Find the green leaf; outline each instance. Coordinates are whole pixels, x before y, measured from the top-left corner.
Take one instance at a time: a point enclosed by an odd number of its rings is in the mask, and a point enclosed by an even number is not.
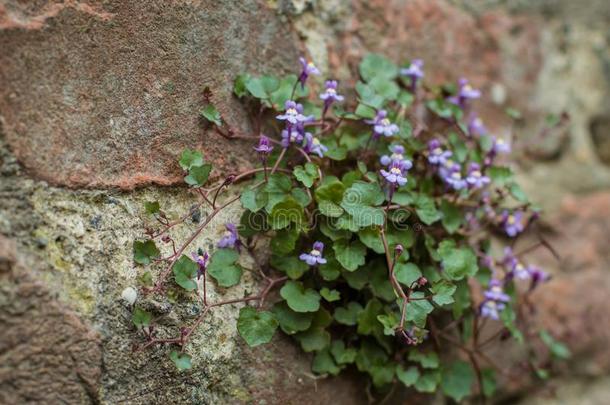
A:
[[[398,73],[398,69],[395,64],[383,56],[376,54],[368,54],[361,62],[359,66],[359,71],[362,79],[368,82],[377,77],[387,79],[393,79],[397,77]]]
[[[207,270],[207,272],[211,277],[215,279],[219,286],[224,287],[230,287],[239,283],[243,272],[241,267],[236,263],[240,255],[233,249],[224,248],[218,250],[212,254]]]
[[[294,280],[298,279],[310,268],[305,262],[294,256],[278,256],[272,255],[270,262],[271,266],[275,268],[284,272],[290,278]]]
[[[371,340],[364,340],[358,351],[356,358],[356,363],[358,370],[362,371],[366,371],[370,370],[374,367],[379,365],[383,365],[388,363],[388,356],[384,350]]]
[[[359,268],[355,271],[352,272],[345,270],[342,271],[342,276],[351,288],[358,290],[360,290],[366,286],[370,278],[370,272],[368,267],[364,266]]]
[[[238,332],[250,347],[254,347],[266,343],[270,342],[278,326],[278,321],[272,313],[267,311],[258,311],[252,307],[246,306],[240,309],[237,325]]]
[[[275,109],[279,110],[284,108],[285,102],[291,99],[292,92],[297,79],[296,75],[291,74],[286,76],[280,80],[278,89],[274,91],[271,95],[271,101]],[[300,85],[296,87],[293,99],[296,99],[308,96],[308,91],[307,86],[303,91]]]
[[[262,211],[256,212],[256,213],[246,209],[243,213],[240,218],[240,224],[238,228],[239,235],[247,238],[258,234],[267,232],[270,228],[268,224],[267,218],[267,214]]]
[[[337,375],[342,370],[336,364],[329,350],[324,350],[317,353],[314,357],[312,365],[312,371],[317,374],[326,374]]]
[[[469,247],[456,248],[454,241],[445,240],[441,242],[437,251],[441,258],[444,272],[451,280],[460,280],[467,276],[471,277],[475,275],[478,270],[476,254]]]
[[[345,187],[342,182],[333,176],[326,176],[323,181],[321,185],[316,188],[315,193],[315,198],[318,203],[324,200],[330,201],[336,204],[340,204],[342,200],[345,191]]]
[[[546,330],[540,330],[539,335],[544,344],[548,347],[552,355],[557,358],[562,359],[568,359],[571,355],[571,353],[567,346],[553,338]]]
[[[295,281],[289,281],[280,289],[280,295],[286,300],[289,307],[296,312],[316,312],[320,306],[320,295],[314,290],[309,288],[305,288],[302,283]]]
[[[373,384],[376,387],[381,387],[385,385],[389,384],[393,381],[395,370],[395,364],[391,362],[390,363],[377,365],[371,367],[368,371],[372,378]]]
[[[422,275],[421,271],[417,265],[411,262],[406,263],[399,261],[395,265],[394,269],[396,278],[399,282],[409,288],[411,287],[413,283],[417,281]]]
[[[515,323],[516,319],[516,315],[512,307],[507,306],[500,312],[500,318],[513,337],[517,342],[521,344],[525,341],[522,333],[517,327]]]
[[[429,225],[441,219],[441,214],[437,210],[435,206],[434,200],[430,197],[421,193],[415,201],[416,208],[416,212],[419,218],[424,224]]]
[[[355,359],[358,351],[354,348],[346,348],[345,343],[341,340],[334,340],[331,344],[330,351],[334,358],[337,364],[342,365],[349,364],[353,363]]]
[[[458,287],[447,280],[441,280],[433,285],[432,290],[434,294],[433,301],[440,306],[454,303],[453,295]]]
[[[519,201],[525,203],[529,201],[528,197],[527,196],[520,186],[516,183],[512,183],[509,187],[509,190],[512,196]]]
[[[335,253],[335,257],[344,268],[350,271],[354,271],[361,265],[365,263],[366,247],[358,241],[351,242],[346,240],[339,240],[333,243],[333,249]]]
[[[309,188],[313,185],[314,181],[319,177],[318,172],[318,166],[312,163],[306,163],[304,167],[302,166],[297,166],[293,169],[293,173],[296,179],[304,185]]]
[[[176,367],[179,371],[183,371],[191,368],[192,366],[191,360],[191,356],[185,353],[180,353],[176,351],[172,351],[169,356],[172,361]]]
[[[245,82],[245,86],[249,93],[254,97],[260,99],[269,99],[272,92],[278,89],[279,85],[279,81],[275,78],[268,76],[264,76],[259,78],[250,78]]]
[[[372,119],[375,117],[376,113],[376,109],[367,105],[363,104],[358,104],[356,110],[355,109],[355,114],[361,118]]]
[[[318,208],[321,214],[330,217],[334,217],[334,218],[338,217],[342,215],[344,211],[340,206],[328,200],[323,200],[318,203]]]
[[[270,247],[273,254],[279,255],[283,255],[291,253],[295,249],[295,245],[297,240],[299,236],[299,232],[293,228],[287,228],[276,231],[276,235],[272,238],[270,242]]]
[[[338,323],[349,326],[353,326],[357,324],[358,318],[360,314],[364,309],[358,302],[353,301],[348,303],[346,307],[339,307],[335,309],[333,316]]]
[[[423,352],[416,349],[412,349],[409,353],[408,359],[415,362],[419,363],[423,368],[434,369],[439,367],[439,358],[437,353],[433,351]]]
[[[176,283],[187,291],[191,291],[197,289],[197,283],[193,280],[196,276],[198,271],[198,267],[197,263],[196,263],[186,256],[182,255],[176,262],[172,267],[172,271],[174,275]]]
[[[361,242],[367,247],[375,252],[382,255],[385,251],[382,239],[381,240],[380,228],[376,227],[367,227],[358,231],[358,236]]]
[[[149,326],[152,319],[152,315],[146,311],[138,307],[135,307],[132,316],[132,321],[135,326],[140,329]]]
[[[322,144],[328,148],[324,155],[324,156],[333,160],[339,161],[344,160],[347,156],[347,149],[343,146],[338,145],[333,139],[326,139]]]
[[[380,109],[383,105],[384,101],[384,97],[381,95],[376,93],[375,89],[373,87],[361,82],[358,82],[355,87],[359,97],[360,103],[356,111],[356,115],[362,115],[358,113],[358,109],[362,105],[373,108],[373,114],[370,118],[374,117],[376,113],[376,109]],[[380,78],[382,80],[387,81],[387,79]]]
[[[202,153],[198,151],[186,149],[182,153],[179,162],[180,165],[183,170],[187,171],[193,167],[202,166],[204,162]]]
[[[418,380],[420,375],[419,371],[416,367],[412,366],[405,370],[401,365],[398,365],[396,369],[396,374],[399,380],[407,387],[413,386]]]
[[[298,188],[298,187],[292,189],[290,194],[297,202],[297,203],[303,207],[307,207],[312,201],[311,197],[310,196],[304,188]]]
[[[399,324],[399,318],[393,313],[389,314],[385,314],[379,315],[378,314],[377,319],[383,326],[383,331],[384,335],[389,336],[394,336],[396,328]]]
[[[253,212],[256,212],[263,208],[268,202],[267,193],[261,190],[249,189],[243,191],[240,197],[241,202],[243,207]]]
[[[433,371],[427,371],[421,374],[419,378],[413,387],[419,392],[426,393],[431,393],[435,392],[440,379],[440,373],[435,370]]]
[[[204,118],[208,121],[218,126],[221,126],[222,124],[221,116],[217,109],[216,109],[214,105],[210,104],[209,104],[203,108],[200,112],[203,118]]]
[[[302,348],[305,352],[318,351],[322,350],[329,346],[331,338],[330,334],[321,327],[313,327],[306,331],[296,334],[295,337],[300,343]]]
[[[367,262],[366,266],[369,270],[369,283],[372,291],[375,296],[389,302],[394,301],[396,297],[394,290],[390,281],[389,280],[387,266],[384,260],[380,258]]]
[[[272,310],[283,332],[290,335],[307,330],[311,325],[314,314],[310,312],[306,313],[296,312],[289,308],[286,302],[282,301],[275,304]]]
[[[397,100],[401,107],[406,108],[410,107],[413,102],[415,97],[410,92],[404,91],[400,91]]]
[[[442,368],[441,387],[444,393],[458,402],[469,395],[471,392],[471,388],[475,378],[475,375],[470,364],[463,361],[456,361],[446,368]]]
[[[496,391],[497,385],[495,375],[495,371],[492,369],[483,369],[482,372],[483,394],[488,398],[492,397]]]
[[[358,329],[357,327],[358,334],[367,335],[373,334],[376,332],[382,332],[382,326],[377,317],[377,316],[382,314],[382,305],[380,301],[374,298],[368,301],[366,306],[363,311],[359,314],[357,322],[358,322]]]
[[[149,214],[155,214],[159,212],[160,210],[160,205],[158,201],[155,201],[151,202],[146,202],[144,203],[145,211]]]
[[[512,180],[513,176],[512,170],[508,167],[492,166],[487,169],[487,174],[490,178],[493,181],[500,186],[502,186],[506,184]]]
[[[412,301],[407,304],[407,309],[406,320],[411,321],[417,326],[421,328],[425,328],[427,316],[435,308],[429,303],[427,299],[418,299]],[[411,294],[411,298],[422,298],[426,295],[422,292],[415,292]]]
[[[305,221],[303,208],[293,197],[289,197],[278,203],[275,204],[269,218],[272,228],[277,230],[288,227],[291,223],[295,224],[296,229],[300,229],[303,225]]]
[[[184,181],[189,185],[199,187],[205,184],[207,181],[212,168],[212,164],[203,164],[205,165],[191,167],[187,176],[184,177]]]
[[[148,240],[146,241],[134,241],[133,244],[134,262],[141,264],[146,265],[150,264],[153,259],[159,256],[160,252],[152,240]]]
[[[247,94],[247,92],[246,83],[250,80],[251,76],[248,74],[242,74],[238,75],[234,82],[234,88],[233,90],[235,95],[239,98],[240,98]]]
[[[332,251],[328,251],[325,255],[327,262],[326,264],[320,265],[318,269],[319,273],[325,281],[333,281],[337,279],[341,274],[341,266],[339,262],[334,258],[334,254]]]
[[[369,81],[369,85],[375,92],[377,94],[381,96],[387,100],[395,100],[398,96],[400,90],[398,86],[395,81],[389,79],[384,77],[376,76]]]
[[[459,120],[462,116],[463,112],[461,111],[460,107],[446,101],[442,99],[434,99],[426,102],[426,106],[433,112],[440,117],[445,118],[455,118]]]
[[[326,287],[323,287],[320,291],[320,295],[328,302],[332,302],[337,301],[340,299],[340,292],[336,290],[335,289],[331,290]]]
[[[457,205],[451,203],[444,198],[441,203],[440,210],[442,214],[442,223],[446,230],[451,234],[458,230],[464,221],[464,214]]]

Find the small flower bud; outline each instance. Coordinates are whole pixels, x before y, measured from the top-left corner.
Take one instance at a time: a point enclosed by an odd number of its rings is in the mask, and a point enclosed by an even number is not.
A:
[[[121,294],[121,298],[130,305],[134,304],[137,298],[137,292],[134,288],[130,287],[128,287],[123,290]]]
[[[395,247],[395,253],[398,258],[403,252],[404,250],[404,248],[401,244],[397,244]]]
[[[424,277],[423,276],[419,278],[417,282],[418,286],[422,287],[428,283],[428,280]]]

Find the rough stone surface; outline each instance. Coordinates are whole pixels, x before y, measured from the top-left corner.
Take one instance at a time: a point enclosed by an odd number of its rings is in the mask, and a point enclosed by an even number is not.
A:
[[[299,49],[305,49],[324,72],[344,80],[355,72],[361,55],[376,50],[400,62],[421,56],[431,83],[466,76],[484,90],[486,124],[498,134],[512,138],[518,151],[539,146],[546,114],[569,113],[569,127],[550,142],[544,162],[533,155],[519,163],[519,176],[532,200],[546,209],[548,219],[540,229],[562,255],[561,263],[539,250],[532,259],[553,273],[554,279],[534,297],[540,306],[535,318],[570,346],[575,358],[555,371],[566,376],[532,398],[552,404],[557,394],[577,403],[585,394],[590,404],[602,404],[607,392],[602,389],[610,369],[607,303],[609,254],[607,246],[610,170],[607,166],[607,100],[610,95],[610,39],[607,35],[610,8],[605,0],[592,0],[585,6],[570,0],[456,0],[327,0],[230,1],[190,0],[135,2],[105,1],[0,0],[0,117],[4,134],[0,133],[0,233],[9,237],[0,240],[0,346],[0,402],[19,403],[36,402],[39,394],[29,388],[40,385],[40,393],[66,392],[66,397],[48,397],[46,402],[155,403],[362,403],[367,399],[358,378],[314,380],[309,373],[310,357],[279,335],[269,346],[246,349],[234,329],[239,306],[219,308],[197,332],[187,350],[193,355],[194,369],[179,374],[167,359],[169,347],[133,354],[130,345],[141,338],[130,324],[130,311],[120,299],[121,290],[134,285],[142,270],[131,261],[131,242],[142,234],[147,219],[141,208],[144,201],[158,200],[171,216],[187,211],[193,199],[185,189],[149,186],[177,184],[180,178],[174,158],[184,146],[197,147],[222,170],[235,171],[250,164],[248,145],[228,142],[207,129],[197,116],[204,87],[211,87],[213,100],[231,127],[249,128],[241,104],[230,96],[232,78],[239,72],[294,69]],[[198,307],[139,297],[138,303],[153,308],[163,334],[174,334],[183,320],[195,318]],[[240,297],[261,288],[252,272],[246,272],[241,286],[226,291],[211,289],[212,299]],[[217,218],[194,245],[208,247],[223,230],[224,222],[239,217],[238,207]],[[533,386],[529,377],[508,380],[512,402]],[[511,127],[502,110],[511,105],[521,110],[526,119]],[[517,348],[500,346],[496,355],[524,359]],[[182,240],[196,225],[191,223],[173,233]],[[250,257],[240,258],[245,268],[255,269]],[[30,337],[28,345],[16,344],[24,334]]]
[[[206,86],[212,89],[212,100],[231,127],[248,128],[243,109],[231,95],[233,78],[245,69],[253,73],[267,69],[277,71],[296,64],[297,52],[293,34],[267,8],[256,1],[188,1],[131,3],[122,1],[58,2],[49,0],[26,5],[15,1],[5,1],[0,4],[0,96],[0,113],[9,144],[17,157],[32,174],[51,183],[73,187],[113,187],[129,188],[152,183],[166,185],[178,182],[180,177],[174,164],[175,156],[185,147],[204,148],[207,158],[225,169],[234,171],[249,164],[247,149],[223,139],[213,131],[205,129],[198,113],[204,102],[203,91]]]

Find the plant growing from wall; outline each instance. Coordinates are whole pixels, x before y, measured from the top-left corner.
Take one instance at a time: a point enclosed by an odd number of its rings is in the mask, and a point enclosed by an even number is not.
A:
[[[173,345],[170,358],[180,370],[191,368],[188,341],[211,310],[224,305],[240,305],[237,330],[250,347],[268,343],[278,331],[294,338],[304,351],[312,353],[312,369],[315,374],[334,375],[351,366],[370,376],[371,385],[382,392],[398,382],[425,394],[439,390],[458,401],[470,395],[493,396],[497,377],[508,372],[484,352],[494,340],[510,336],[531,351],[530,370],[542,376],[546,373],[536,358],[532,343],[542,340],[556,357],[565,358],[569,351],[546,331],[535,331],[527,322],[533,307],[529,296],[549,275],[525,261],[525,254],[547,242],[514,249],[518,237],[537,219],[538,213],[515,181],[507,159],[512,147],[510,141],[491,134],[473,109],[481,93],[462,78],[456,85],[433,86],[424,82],[423,62],[417,59],[401,69],[381,55],[367,55],[359,66],[359,79],[350,94],[334,80],[309,85],[319,69],[302,59],[300,76],[238,76],[233,91],[252,114],[254,133],[247,135],[229,127],[209,101],[200,113],[220,135],[237,142],[250,141],[259,166],[240,173],[216,173],[200,151],[183,150],[178,163],[184,172],[184,181],[198,199],[192,209],[180,218],[169,218],[157,202],[145,203],[145,211],[156,219],[158,225],[147,228],[146,237],[133,243],[134,261],[152,269],[141,276],[143,294],[166,294],[177,289],[187,294],[174,303],[198,302],[200,316],[169,337],[156,326],[153,316],[135,304],[132,318],[143,340],[135,348],[142,350],[160,345]],[[243,271],[238,257],[261,245],[268,247],[268,260],[258,264],[261,292],[235,299],[211,302],[208,294],[209,284],[228,289],[240,283]],[[240,223],[226,223],[226,233],[209,252],[194,243],[218,213],[233,203],[243,205]],[[209,210],[187,240],[174,241],[173,229],[184,224],[203,205]],[[493,234],[508,245],[499,255],[491,248]],[[172,248],[164,257],[157,245]],[[209,184],[210,174],[219,181]]]

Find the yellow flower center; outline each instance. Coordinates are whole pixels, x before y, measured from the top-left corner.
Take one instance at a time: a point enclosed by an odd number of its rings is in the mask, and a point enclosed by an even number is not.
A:
[[[313,62],[311,61],[307,63],[307,66],[310,68],[315,68],[315,66]]]
[[[517,264],[517,265],[515,269],[520,272],[524,270],[524,266],[520,264]]]
[[[336,90],[334,88],[330,88],[330,87],[326,89],[326,92],[330,94],[334,94],[332,95],[336,94]]]
[[[433,152],[436,155],[438,155],[442,154],[443,151],[442,150],[440,147],[438,147],[434,149]]]
[[[469,85],[465,85],[463,88],[464,91],[471,91],[472,89],[473,88]]]
[[[390,169],[390,172],[393,174],[398,175],[402,174],[401,170],[399,168],[395,167],[394,167]]]
[[[504,143],[503,139],[499,139],[495,142],[499,145],[503,145],[505,142]]]
[[[385,118],[381,120],[381,124],[384,126],[389,126],[390,124],[390,120],[387,118]]]
[[[511,225],[514,225],[516,223],[516,219],[513,215],[509,215],[507,219],[507,223]]]
[[[450,159],[449,159],[445,161],[445,167],[450,168],[453,166],[454,162]]]
[[[315,145],[319,145],[320,143],[319,139],[314,137],[312,140],[312,143]]]
[[[460,179],[461,178],[461,174],[459,172],[455,172],[451,174],[452,178],[456,179]]]
[[[294,108],[289,108],[288,110],[287,108],[286,114],[293,115],[297,115],[298,113],[296,109]]]
[[[481,177],[482,176],[480,171],[476,170],[471,172],[471,176],[477,177]]]
[[[391,155],[391,159],[394,160],[403,160],[403,155],[399,153],[394,153]]]
[[[315,249],[313,249],[312,251],[311,249],[310,255],[315,256],[321,256],[321,254],[319,250]]]

